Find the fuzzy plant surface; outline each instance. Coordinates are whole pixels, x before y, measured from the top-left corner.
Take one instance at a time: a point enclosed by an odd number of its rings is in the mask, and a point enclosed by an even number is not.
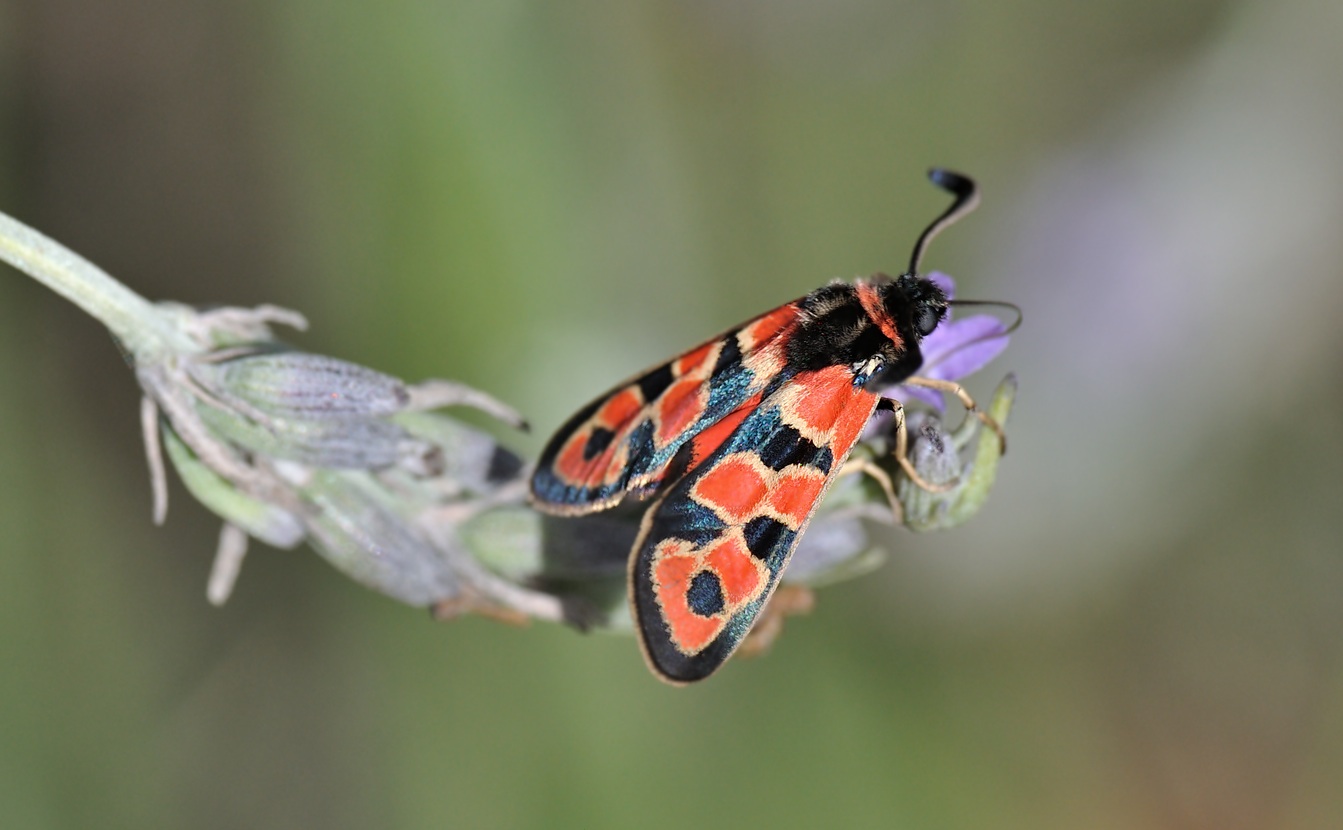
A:
[[[228,599],[253,538],[277,549],[307,544],[332,565],[362,585],[412,606],[431,608],[440,618],[473,612],[519,622],[534,619],[587,627],[631,628],[625,593],[626,566],[643,511],[638,501],[585,517],[560,518],[535,512],[526,501],[531,464],[492,437],[443,411],[470,407],[514,428],[526,427],[519,413],[485,393],[445,379],[411,383],[344,360],[302,351],[280,340],[274,328],[306,329],[302,314],[277,307],[196,309],[172,302],[149,302],[74,252],[0,213],[0,258],[51,288],[103,323],[122,347],[143,394],[141,412],[155,523],[167,516],[166,466],[173,466],[188,492],[224,521],[206,591],[210,603],[221,604]],[[947,429],[941,392],[904,385],[887,394],[927,405],[908,414],[909,457],[917,474],[940,489],[920,488],[895,461],[890,419],[874,419],[853,454],[883,471],[892,487],[878,486],[876,476],[846,475],[829,491],[782,578],[783,587],[758,626],[765,645],[784,615],[810,609],[811,588],[871,571],[887,554],[871,532],[873,525],[898,525],[914,531],[946,529],[964,522],[980,509],[992,488],[1003,445],[973,417]],[[1007,346],[1009,329],[994,316],[976,315],[945,322],[923,341],[925,377],[955,382],[980,370]],[[999,385],[985,412],[1005,426],[1017,388],[1010,374]],[[955,289],[949,276],[931,275],[950,297]]]

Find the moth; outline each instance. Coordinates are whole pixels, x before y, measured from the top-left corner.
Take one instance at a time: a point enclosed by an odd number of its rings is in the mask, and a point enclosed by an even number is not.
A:
[[[907,271],[894,279],[881,273],[851,282],[836,281],[751,319],[619,385],[579,410],[549,439],[531,479],[531,499],[537,510],[566,517],[607,509],[627,499],[649,500],[628,565],[629,598],[643,653],[653,673],[675,685],[703,679],[716,670],[744,640],[769,599],[825,491],[836,481],[866,424],[880,408],[894,412],[896,459],[912,481],[930,489],[904,455],[907,445],[902,404],[880,391],[904,382],[954,393],[1001,437],[1002,433],[957,384],[915,377],[922,363],[920,343],[946,317],[949,300],[938,286],[917,273],[927,243],[978,204],[978,190],[970,177],[935,168],[928,177],[955,200],[917,239]],[[872,464],[864,472],[882,475]]]

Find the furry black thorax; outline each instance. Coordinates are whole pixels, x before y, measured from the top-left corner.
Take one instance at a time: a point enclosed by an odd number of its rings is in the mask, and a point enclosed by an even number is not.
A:
[[[804,316],[788,344],[788,363],[798,371],[816,370],[835,365],[864,366],[873,358],[879,359],[875,370],[859,379],[864,387],[897,383],[911,375],[922,365],[919,341],[946,316],[947,300],[941,289],[930,281],[911,275],[892,278],[879,274],[865,281],[877,287],[883,320],[874,318],[862,305],[856,285],[844,282],[831,283],[808,294],[798,304]],[[899,341],[890,338],[883,330],[883,323],[897,331]]]

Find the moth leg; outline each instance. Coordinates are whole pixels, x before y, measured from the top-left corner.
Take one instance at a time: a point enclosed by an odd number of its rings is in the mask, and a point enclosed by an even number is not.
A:
[[[897,462],[910,480],[917,486],[926,491],[934,493],[946,492],[956,486],[958,480],[939,485],[929,482],[920,475],[908,458],[908,431],[902,402],[891,398],[883,398],[879,404],[880,408],[892,410],[895,421],[895,447],[894,454]]]
[[[1007,440],[1003,428],[989,415],[978,407],[974,400],[960,384],[954,382],[914,376],[906,379],[904,383],[908,385],[920,386],[945,392],[955,395],[967,411],[967,415],[972,413],[988,428],[998,436],[1000,443],[1000,454],[1006,454]]]
[[[895,491],[893,482],[888,472],[867,458],[856,458],[850,457],[839,471],[838,476],[857,474],[863,474],[867,475],[877,482],[887,499],[889,506],[897,524],[903,524],[903,506],[899,501]]]

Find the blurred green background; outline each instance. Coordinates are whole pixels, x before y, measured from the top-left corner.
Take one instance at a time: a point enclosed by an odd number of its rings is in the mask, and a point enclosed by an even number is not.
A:
[[[414,379],[437,375],[467,381],[518,406],[537,428],[513,444],[530,453],[566,415],[615,380],[828,279],[901,269],[916,233],[946,202],[922,177],[933,163],[971,172],[985,190],[982,210],[938,240],[925,264],[957,276],[963,296],[1013,300],[1027,311],[1011,350],[971,385],[982,396],[1009,369],[1022,381],[997,492],[971,525],[939,536],[890,535],[892,561],[871,577],[827,589],[764,660],[735,661],[705,685],[677,691],[650,677],[631,638],[467,620],[443,625],[346,581],[309,552],[256,551],[223,611],[203,599],[218,523],[175,486],[167,527],[152,528],[134,381],[101,327],[14,270],[0,274],[0,815],[5,827],[506,827],[1335,828],[1343,811],[1343,267],[1343,4],[1327,0],[945,3],[911,0],[596,2],[8,0],[0,6],[0,208],[66,243],[152,299],[301,308],[314,324],[299,344]]]

